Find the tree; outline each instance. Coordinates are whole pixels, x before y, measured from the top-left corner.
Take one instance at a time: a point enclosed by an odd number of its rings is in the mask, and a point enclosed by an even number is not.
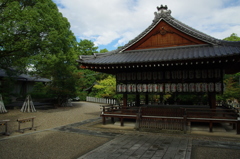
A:
[[[58,12],[57,6],[50,0],[28,0],[30,1],[22,0],[1,0],[0,5],[0,17],[1,21],[0,30],[1,37],[0,38],[0,68],[7,68],[12,67],[17,68],[22,70],[26,70],[27,66],[34,60],[35,56],[39,56],[43,59],[62,51],[64,52],[67,47],[71,46],[67,39],[70,33],[70,25],[66,18],[62,17],[62,14]]]
[[[50,0],[1,0],[0,5],[0,16],[2,24],[0,27],[1,32],[0,43],[0,68],[7,68],[12,67],[23,70],[27,70],[26,68],[31,65],[33,69],[31,73],[37,76],[39,75],[43,77],[52,78],[52,83],[46,86],[48,94],[50,94],[57,98],[58,105],[62,105],[67,99],[76,95],[79,86],[81,73],[77,71],[76,63],[77,56],[76,47],[76,39],[70,28],[70,24],[67,19],[62,16],[55,3]]]
[[[97,52],[98,47],[96,47],[92,41],[85,39],[84,40],[80,40],[80,41],[77,45],[77,51],[79,54],[80,55],[93,55],[93,53],[97,53],[98,51]]]
[[[96,92],[96,97],[107,98],[116,98],[116,78],[112,77],[114,76],[109,75],[107,78],[97,81],[97,83],[94,87],[94,88]]]
[[[229,36],[231,37],[227,37],[222,40],[229,41],[240,41],[240,37],[238,37],[236,33],[233,33]]]
[[[225,89],[224,93],[221,95],[217,96],[218,100],[224,100],[222,101],[231,100],[238,99],[236,100],[240,101],[240,72],[237,72],[239,73],[226,75],[224,77]],[[238,37],[236,33],[232,33],[230,36],[230,37],[225,38],[222,40],[231,41],[240,41],[240,37]]]
[[[105,48],[106,49],[102,49],[98,52],[100,53],[104,53],[109,51]]]

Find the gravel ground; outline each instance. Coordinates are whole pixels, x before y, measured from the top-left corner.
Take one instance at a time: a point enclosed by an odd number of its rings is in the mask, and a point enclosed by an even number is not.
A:
[[[5,114],[0,114],[0,120],[10,119],[10,121],[8,125],[9,131],[11,134],[9,137],[0,135],[0,158],[3,159],[34,159],[46,159],[57,159],[69,159],[76,158],[97,147],[110,140],[111,138],[86,135],[76,133],[56,131],[54,128],[61,126],[99,117],[100,112],[100,108],[98,104],[83,102],[74,102],[72,107],[63,107],[55,109],[39,110],[34,113],[23,113],[18,109],[10,110]],[[32,130],[26,130],[23,134],[15,131],[18,129],[18,124],[16,120],[24,118],[32,117],[35,116],[35,126],[37,126],[36,131]],[[3,130],[4,126],[0,126],[0,132],[4,131]],[[28,127],[28,123],[24,123],[23,127]]]
[[[60,107],[56,109],[37,109],[37,112],[31,113],[24,113],[19,110],[21,109],[18,109],[8,110],[8,113],[2,114],[0,114],[0,120],[2,120],[9,119],[10,121],[8,125],[9,131],[11,134],[11,136],[16,134],[16,132],[15,132],[18,128],[18,122],[15,120],[20,119],[32,117],[36,117],[34,122],[36,127],[38,131],[52,128],[61,126],[82,121],[88,119],[99,117],[100,113],[100,109],[99,104],[90,103],[84,102],[73,102],[73,107]],[[22,126],[24,127],[28,127],[31,123],[25,123],[27,124]]]

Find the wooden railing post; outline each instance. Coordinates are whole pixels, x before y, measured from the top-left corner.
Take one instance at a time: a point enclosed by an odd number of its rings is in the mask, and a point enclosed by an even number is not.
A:
[[[184,134],[186,134],[187,130],[187,112],[185,108],[184,110],[183,118],[184,130]]]
[[[141,107],[139,107],[137,115],[136,122],[135,129],[139,130],[140,128],[141,114]]]
[[[237,134],[240,134],[240,117],[238,117],[237,120],[238,120],[236,124]]]

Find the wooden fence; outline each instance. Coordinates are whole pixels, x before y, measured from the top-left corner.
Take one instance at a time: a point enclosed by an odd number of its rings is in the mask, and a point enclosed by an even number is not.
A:
[[[115,104],[113,105],[117,104],[117,100],[115,99],[103,98],[91,97],[87,96],[86,99],[86,101],[91,102],[99,103],[110,104]]]

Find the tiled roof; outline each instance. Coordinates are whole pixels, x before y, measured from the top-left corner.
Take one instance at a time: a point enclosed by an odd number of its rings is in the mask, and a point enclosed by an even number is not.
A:
[[[135,38],[127,44],[120,48],[106,53],[96,53],[93,55],[82,55],[78,61],[79,63],[92,64],[113,64],[134,63],[139,62],[143,63],[148,62],[159,62],[181,60],[185,60],[203,58],[211,58],[225,56],[240,55],[240,42],[230,42],[217,39],[210,36],[192,28],[188,26],[177,20],[171,16],[171,10],[159,9],[158,7],[159,11],[155,13],[155,17],[151,25],[145,30]],[[179,46],[174,48],[170,48],[148,49],[143,50],[125,51],[130,47],[136,43],[144,37],[162,20],[166,22],[170,25],[176,29],[181,31],[186,34],[190,36],[205,42],[208,44],[206,45],[200,45],[196,46],[194,45],[184,46]]]
[[[184,60],[205,59],[213,58],[230,56],[239,55],[240,53],[240,47],[232,46],[227,46],[223,45],[219,46],[218,45],[214,46],[208,45],[198,45],[192,46],[194,45],[190,46],[178,47],[164,48],[152,49],[140,50],[124,51],[126,52],[108,54],[108,53],[97,56],[96,57],[92,56],[92,59],[89,59],[85,61],[81,61],[81,63],[94,64],[113,64],[134,63],[139,63],[158,62],[162,62]]]
[[[19,81],[28,81],[43,82],[50,82],[51,80],[46,78],[34,77],[26,74],[22,74],[20,75],[12,76],[12,77],[17,79]],[[8,77],[8,76],[5,70],[1,69],[0,70],[0,77]]]

